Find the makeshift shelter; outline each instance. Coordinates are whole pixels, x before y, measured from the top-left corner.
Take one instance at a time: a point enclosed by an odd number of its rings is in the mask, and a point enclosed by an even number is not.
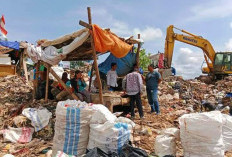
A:
[[[59,38],[51,41],[45,40],[40,40],[41,46],[36,46],[29,44],[25,43],[21,43],[22,46],[26,48],[26,51],[29,57],[36,63],[38,63],[36,69],[38,70],[40,63],[44,64],[48,68],[47,73],[47,81],[48,83],[48,77],[49,71],[53,75],[72,96],[74,99],[78,99],[76,95],[71,92],[65,85],[64,83],[51,68],[52,65],[56,65],[60,60],[69,61],[94,60],[94,69],[95,69],[98,82],[100,88],[99,89],[100,103],[104,104],[103,103],[102,91],[102,87],[100,78],[99,73],[97,61],[97,56],[105,53],[110,51],[115,57],[125,57],[132,48],[133,44],[138,44],[142,40],[134,40],[132,37],[127,39],[120,38],[108,29],[103,30],[99,26],[92,24],[90,9],[88,7],[88,13],[89,25],[81,20],[79,24],[87,28],[85,28],[73,33]],[[46,89],[46,95],[45,100],[47,100],[47,95],[48,85],[47,83]],[[36,80],[36,89],[38,85],[38,79]],[[38,76],[36,73],[36,79]],[[91,79],[90,81],[90,87],[91,85]]]
[[[4,76],[17,74],[16,73],[16,71],[21,72],[21,69],[23,69],[25,74],[26,80],[28,81],[27,71],[26,64],[23,51],[25,51],[20,47],[20,43],[16,41],[14,42],[2,40],[0,40],[0,76]]]

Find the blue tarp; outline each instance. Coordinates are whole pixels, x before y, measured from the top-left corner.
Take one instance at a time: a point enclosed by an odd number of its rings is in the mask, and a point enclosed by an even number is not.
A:
[[[0,40],[0,46],[8,47],[9,48],[19,50],[19,42],[13,42]]]
[[[117,63],[117,71],[116,69],[118,76],[124,76],[130,72],[132,69],[133,71],[133,66],[136,62],[136,54],[131,52],[129,52],[125,57],[121,58],[117,58],[111,54],[108,57],[103,63],[99,64],[99,71],[105,74],[107,74],[107,73],[111,68],[111,63]]]

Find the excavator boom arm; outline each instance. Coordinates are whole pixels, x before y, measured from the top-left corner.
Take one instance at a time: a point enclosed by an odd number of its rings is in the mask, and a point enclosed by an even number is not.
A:
[[[209,68],[212,69],[215,56],[215,52],[213,47],[209,41],[201,37],[195,35],[184,30],[179,30],[184,33],[189,35],[187,35],[174,33],[173,29],[176,28],[172,25],[171,25],[167,28],[167,32],[165,44],[164,61],[165,61],[166,67],[171,67],[173,53],[175,41],[176,40],[190,45],[198,47],[202,49],[204,54],[208,60],[206,60],[206,62]],[[209,59],[210,61],[210,62],[208,61]]]

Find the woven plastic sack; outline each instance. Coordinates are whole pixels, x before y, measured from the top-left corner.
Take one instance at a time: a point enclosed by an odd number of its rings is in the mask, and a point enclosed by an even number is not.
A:
[[[186,114],[179,118],[180,126],[180,131],[181,143],[183,147],[184,151],[184,156],[187,157],[197,157],[201,156],[208,157],[224,157],[224,146],[222,132],[222,114],[218,111],[211,111],[213,112],[196,113],[190,114]]]
[[[93,111],[92,106],[89,105],[84,102],[73,100],[69,100],[65,101],[59,101],[56,110],[55,134],[53,141],[53,157],[59,151],[61,151],[67,154],[71,155],[80,156],[84,154],[86,150],[88,142],[89,132],[89,124]]]
[[[26,127],[20,128],[15,128],[9,127],[9,128],[2,131],[3,135],[5,141],[9,141],[15,143],[27,143],[31,141],[32,139],[32,137],[34,130],[33,128],[24,128]]]
[[[122,149],[123,145],[129,142],[132,128],[133,127],[131,124],[119,122],[109,122],[109,121],[103,124],[91,124],[90,127],[90,132],[89,136],[88,149],[92,149],[95,147],[97,147],[107,153],[110,152],[120,153],[121,149]]]
[[[223,141],[225,145],[225,151],[231,151],[232,149],[232,117],[228,115],[223,114],[223,125],[222,129]]]
[[[31,125],[35,128],[35,132],[37,132],[47,126],[51,117],[52,117],[52,113],[50,112],[45,108],[40,109],[32,108],[27,108],[23,110],[22,114],[27,117],[27,118],[31,120]]]

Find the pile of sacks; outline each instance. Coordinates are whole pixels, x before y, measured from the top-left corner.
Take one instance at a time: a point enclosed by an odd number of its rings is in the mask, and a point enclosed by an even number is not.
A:
[[[228,115],[222,113],[218,111],[214,111],[210,112],[186,114],[180,117],[179,120],[180,126],[180,130],[176,128],[170,128],[165,130],[161,132],[161,134],[156,137],[155,146],[155,151],[157,155],[162,156],[168,155],[175,156],[176,154],[176,142],[180,139],[184,152],[184,157],[201,156],[220,157],[224,157],[225,152],[232,150],[232,117]]]
[[[74,100],[69,100],[65,101],[58,102],[56,110],[55,135],[53,141],[53,149],[52,153],[54,157],[59,151],[61,151],[69,155],[81,156],[81,155],[85,154],[87,148],[89,150],[97,147],[106,152],[112,152],[119,153],[121,150],[123,145],[127,143],[130,139],[132,129],[135,124],[131,120],[122,117],[118,118],[109,111],[106,107],[102,105],[98,105],[88,104],[87,103]]]

